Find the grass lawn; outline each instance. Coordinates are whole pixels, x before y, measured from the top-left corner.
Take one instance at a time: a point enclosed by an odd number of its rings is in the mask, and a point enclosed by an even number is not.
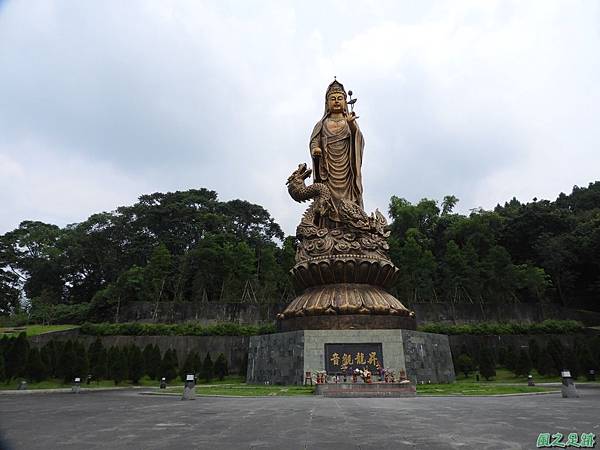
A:
[[[16,327],[4,327],[0,328],[0,337],[5,334],[9,336],[16,336],[25,330],[27,336],[33,336],[54,331],[62,331],[70,329],[79,328],[79,325],[26,325],[28,326]]]
[[[530,387],[525,384],[521,386],[502,385],[493,383],[456,383],[452,384],[431,384],[417,385],[417,394],[420,395],[487,395],[510,394],[526,393],[556,391],[556,388],[542,387]]]
[[[315,390],[314,386],[284,386],[262,385],[231,384],[211,385],[204,385],[200,384],[196,386],[196,395],[217,395],[238,396],[242,397],[247,396],[288,396],[313,395]],[[168,389],[167,393],[176,393],[181,394],[183,391],[183,386],[176,386]]]
[[[480,376],[480,381],[477,381],[475,374],[471,374],[469,377],[465,377],[462,373],[456,373],[456,382],[461,384],[466,383],[505,383],[518,384],[527,383],[527,377],[519,377],[509,370],[502,368],[496,368],[496,376],[489,381]],[[561,382],[560,376],[540,376],[537,371],[533,370],[531,373],[535,383],[550,382]],[[579,377],[578,381],[584,381],[585,377]]]

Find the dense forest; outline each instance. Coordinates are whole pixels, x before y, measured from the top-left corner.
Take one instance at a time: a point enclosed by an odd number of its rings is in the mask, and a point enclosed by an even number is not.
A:
[[[291,298],[293,290],[288,273],[294,262],[294,237],[284,235],[280,227],[263,207],[239,200],[221,202],[214,191],[200,189],[165,194],[159,193],[141,196],[136,204],[93,215],[81,223],[61,227],[37,221],[23,221],[17,229],[0,236],[0,315],[27,314],[32,320],[51,322],[58,319],[83,320],[104,320],[115,317],[115,312],[126,303],[134,301],[219,302],[284,302]],[[392,292],[404,302],[553,302],[566,306],[600,310],[600,181],[585,188],[575,187],[570,195],[562,194],[554,201],[540,200],[524,203],[514,199],[489,211],[477,209],[466,215],[454,213],[458,198],[448,195],[441,203],[426,198],[415,204],[393,196],[388,209],[391,218],[390,257],[403,273]]]

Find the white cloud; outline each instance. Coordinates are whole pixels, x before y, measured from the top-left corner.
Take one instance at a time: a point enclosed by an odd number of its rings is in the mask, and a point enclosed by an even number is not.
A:
[[[455,194],[463,211],[479,206],[489,208],[514,196],[527,201],[534,196],[552,198],[576,184],[585,185],[597,177],[600,99],[599,5],[589,2],[392,2],[265,3],[225,2],[103,2],[82,4],[58,1],[7,2],[0,4],[0,203],[0,233],[29,217],[63,224],[83,220],[91,213],[130,203],[142,193],[203,187],[218,191],[222,199],[241,198],[264,205],[288,233],[293,233],[303,207],[287,197],[284,182],[299,162],[309,162],[307,142],[312,127],[322,114],[324,89],[334,74],[358,95],[357,111],[366,140],[364,175],[366,207],[385,211],[391,194],[415,199]]]

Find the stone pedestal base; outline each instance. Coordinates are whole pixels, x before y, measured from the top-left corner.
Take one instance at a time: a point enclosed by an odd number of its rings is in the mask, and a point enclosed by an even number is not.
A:
[[[421,383],[449,383],[454,381],[455,377],[448,337],[443,335],[400,329],[379,329],[375,330],[302,330],[270,334],[250,337],[247,376],[247,383],[260,384],[302,385],[306,372],[316,373],[325,370],[325,344],[359,344],[376,343],[382,346],[384,368],[395,371],[396,377],[403,369],[408,379],[414,384]]]
[[[328,384],[317,384],[315,392],[316,395],[322,395],[326,397],[372,398],[377,397],[389,397],[393,398],[404,397],[414,397],[416,394],[416,387],[411,383],[330,383]]]

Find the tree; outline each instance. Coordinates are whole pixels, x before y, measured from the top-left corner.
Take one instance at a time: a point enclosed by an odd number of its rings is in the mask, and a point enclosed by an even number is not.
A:
[[[579,378],[580,372],[580,364],[578,360],[578,353],[572,348],[567,350],[565,353],[565,368],[571,372],[571,376],[575,379]]]
[[[129,364],[129,377],[134,384],[138,384],[140,379],[144,374],[144,359],[141,351],[137,345],[131,344],[128,350]]]
[[[518,354],[514,346],[509,344],[506,348],[504,366],[509,370],[515,372],[515,371],[517,364]]]
[[[214,371],[219,380],[222,381],[224,378],[228,373],[228,369],[227,360],[224,354],[220,353],[217,358],[214,365]]]
[[[95,378],[97,382],[108,377],[109,370],[108,361],[108,354],[107,350],[103,347],[98,353],[96,357],[95,365],[91,367],[91,375]]]
[[[564,368],[565,362],[565,351],[563,346],[560,340],[556,338],[551,338],[548,342],[546,348],[546,354],[550,356],[556,373],[560,372]]]
[[[25,332],[21,332],[17,338],[11,340],[11,344],[7,350],[5,359],[6,366],[6,370],[8,378],[13,378],[25,375],[25,368],[27,361],[27,357],[29,349],[29,344],[27,340]]]
[[[75,341],[73,345],[74,355],[73,366],[73,373],[74,377],[78,377],[82,379],[86,378],[90,370],[89,361],[86,349],[83,344],[79,341]]]
[[[109,351],[110,375],[116,385],[125,380],[127,376],[128,369],[127,356],[125,350],[115,346],[112,346]]]
[[[142,352],[143,361],[144,365],[144,374],[146,375],[151,379],[156,379],[156,374],[157,370],[160,366],[160,350],[158,353],[158,361],[155,357],[154,345],[150,344],[147,344]]]
[[[196,374],[199,372],[199,368],[197,365],[198,359],[198,355],[196,351],[192,351],[188,353],[188,354],[182,367],[180,371],[180,376],[181,380],[185,382],[187,374]]]
[[[1,346],[0,348],[0,381],[2,381],[6,380],[6,371],[5,367],[4,350]]]
[[[484,347],[480,353],[479,366],[479,370],[481,374],[488,382],[491,378],[496,376],[495,363],[491,352],[488,347]]]
[[[178,364],[177,357],[176,353],[174,349],[168,349],[163,356],[160,368],[160,372],[159,376],[164,377],[166,380],[168,382],[176,378],[178,371]]]
[[[60,360],[64,346],[63,342],[52,339],[41,349],[40,354],[42,361],[46,367],[48,374],[49,378],[60,378],[61,376]]]
[[[167,247],[162,242],[153,250],[152,255],[144,271],[146,285],[149,289],[149,297],[152,301],[159,302],[165,295],[169,287],[168,284],[168,280],[171,274],[172,266],[172,257]]]
[[[43,363],[40,355],[40,351],[36,348],[31,348],[28,353],[28,354],[25,372],[25,376],[29,379],[33,381],[38,382],[43,381],[47,376],[47,369]]]
[[[539,364],[539,360],[541,356],[540,353],[541,351],[539,346],[536,340],[534,339],[530,339],[528,345],[528,350],[529,354],[532,364],[533,367],[537,368]]]
[[[526,376],[530,374],[532,368],[532,364],[528,352],[524,349],[520,349],[519,356],[516,362],[515,370],[514,371],[517,376]]]
[[[456,361],[456,366],[459,371],[463,373],[465,377],[468,377],[471,372],[475,370],[475,365],[471,357],[465,353],[461,353],[458,357]]]
[[[543,376],[557,375],[558,373],[554,367],[554,363],[552,359],[546,351],[541,354],[538,359],[537,365],[535,367],[538,373]]]
[[[63,379],[65,383],[72,382],[75,376],[75,363],[76,357],[73,340],[68,340],[64,345],[61,350],[62,350],[59,356],[59,361],[57,369],[57,376]]]
[[[205,380],[208,384],[213,378],[214,376],[214,368],[212,360],[210,356],[210,353],[208,352],[203,362],[202,367],[201,378]]]

